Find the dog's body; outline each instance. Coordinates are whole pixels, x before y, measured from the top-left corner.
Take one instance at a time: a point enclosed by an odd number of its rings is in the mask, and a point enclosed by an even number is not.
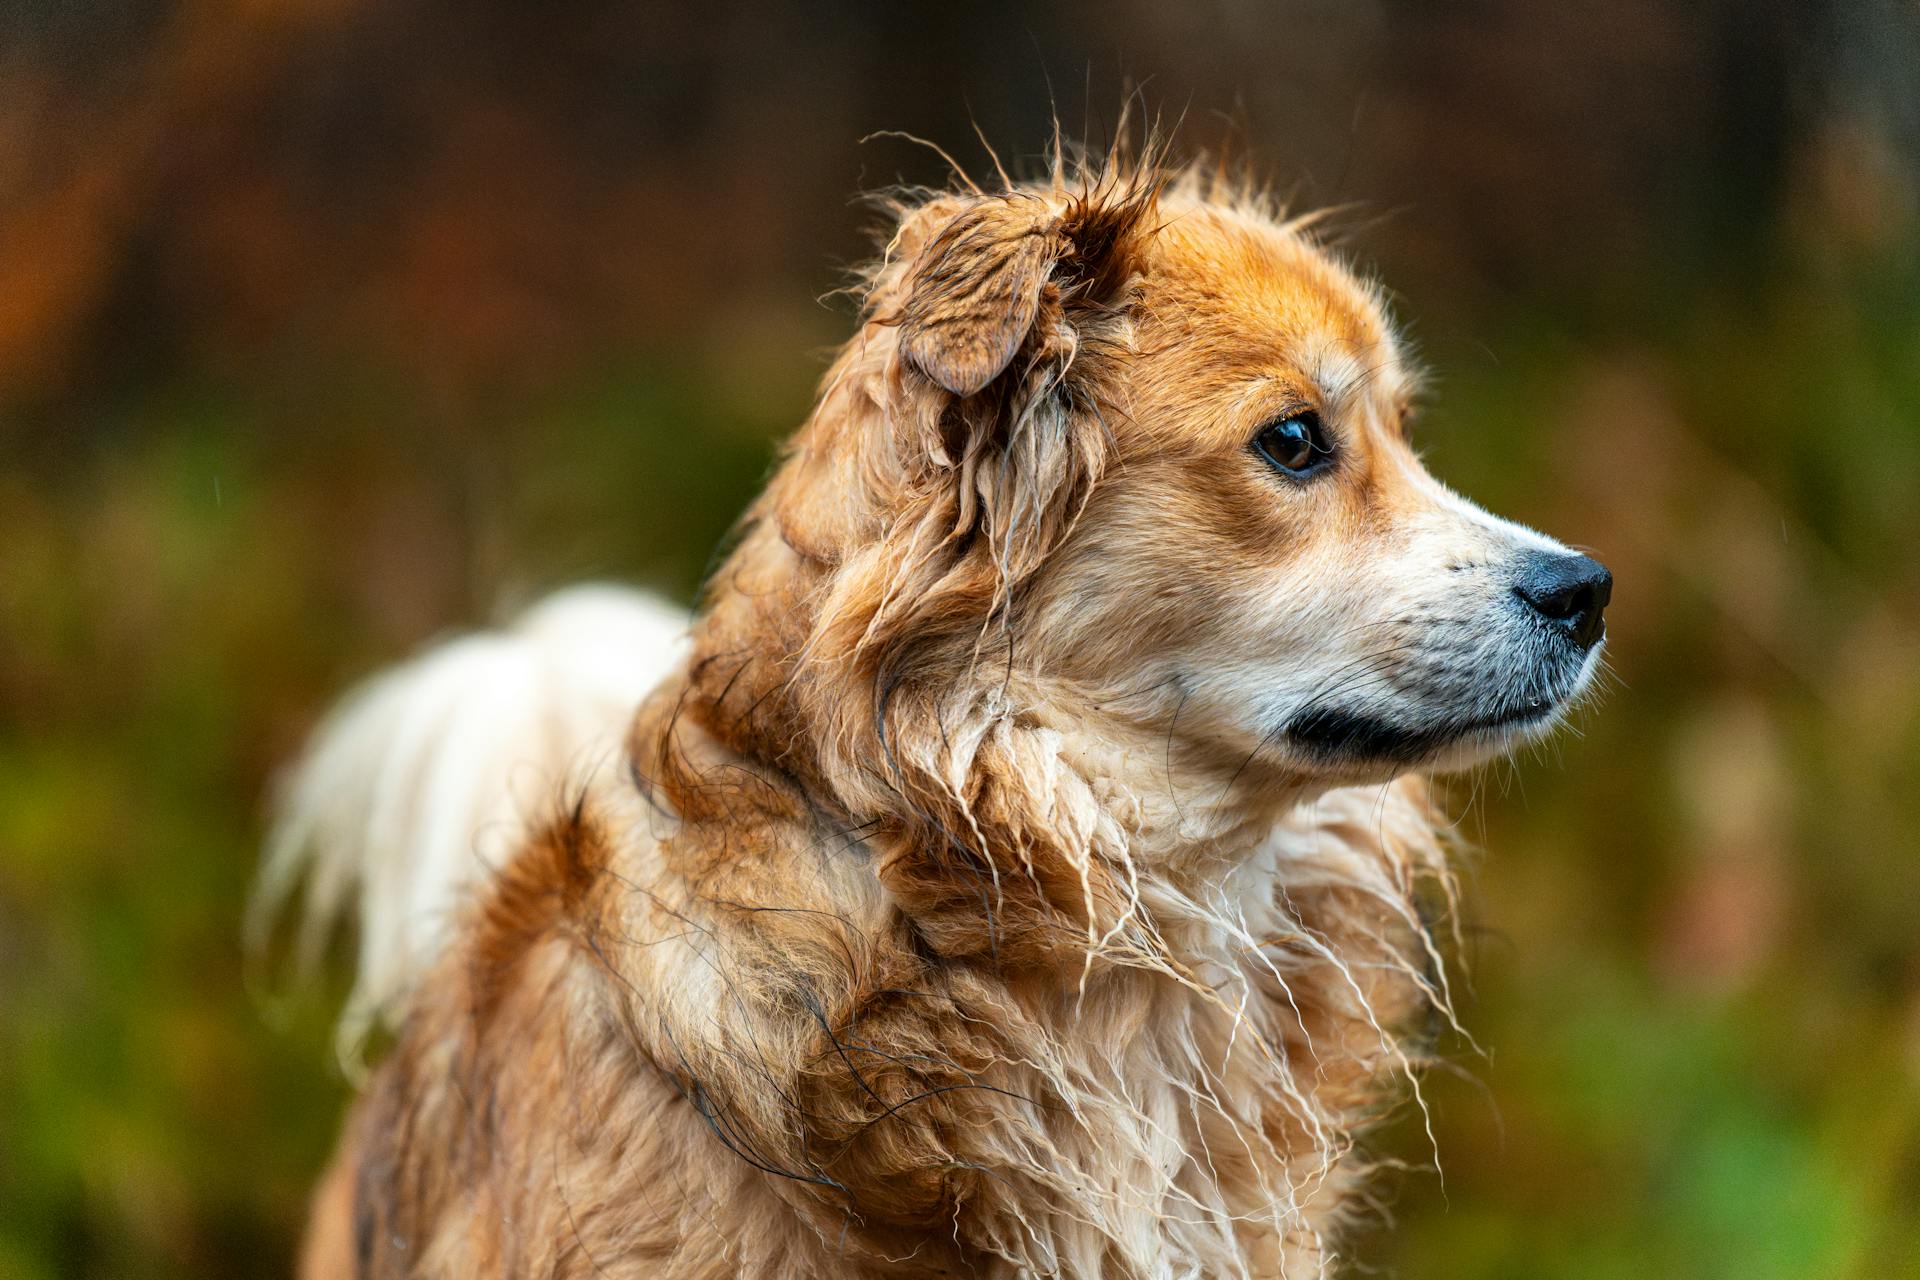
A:
[[[360,1021],[381,1006],[404,1017],[318,1194],[307,1276],[1212,1277],[1317,1275],[1362,1196],[1355,1136],[1411,1075],[1430,1027],[1450,1013],[1431,918],[1450,901],[1442,845],[1414,768],[1468,763],[1551,721],[1590,676],[1606,587],[1587,575],[1584,604],[1535,580],[1580,558],[1466,505],[1424,476],[1400,433],[1408,380],[1373,297],[1302,235],[1249,202],[1113,166],[1078,180],[914,203],[870,284],[866,316],[680,647],[656,603],[618,593],[563,597],[515,636],[428,657],[376,689],[323,738],[303,776],[268,886],[283,891],[304,845],[316,845],[323,908],[355,877],[368,885]],[[548,780],[546,804],[502,812],[503,778]],[[504,856],[475,864],[475,829]]]

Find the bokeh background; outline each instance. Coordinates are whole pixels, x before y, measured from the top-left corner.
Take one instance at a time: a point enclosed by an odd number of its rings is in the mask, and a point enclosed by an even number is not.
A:
[[[1368,1267],[1415,1278],[1920,1277],[1920,16],[1911,2],[1673,0],[1210,2],[513,5],[502,0],[13,0],[0,7],[0,1276],[233,1277],[282,1273],[348,1090],[329,1047],[334,988],[290,993],[244,964],[238,926],[272,770],[347,680],[573,578],[617,575],[690,596],[710,548],[753,491],[850,319],[827,295],[869,247],[859,190],[944,174],[936,156],[877,130],[910,130],[984,170],[973,123],[1010,158],[1038,153],[1056,107],[1070,131],[1105,137],[1131,82],[1198,148],[1230,140],[1300,206],[1341,205],[1340,241],[1383,274],[1434,378],[1420,437],[1435,469],[1487,504],[1599,551],[1617,572],[1611,695],[1549,749],[1456,786],[1451,806],[1474,841],[1466,1021],[1479,1041],[1428,1081],[1444,1183],[1418,1125],[1401,1116],[1383,1136],[1395,1226],[1357,1242]]]

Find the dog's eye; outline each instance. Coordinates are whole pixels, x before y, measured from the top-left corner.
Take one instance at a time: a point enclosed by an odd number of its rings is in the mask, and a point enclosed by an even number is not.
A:
[[[1255,437],[1253,447],[1268,463],[1283,473],[1297,477],[1314,473],[1330,463],[1333,450],[1327,442],[1317,415],[1311,412],[1299,412],[1265,425]]]

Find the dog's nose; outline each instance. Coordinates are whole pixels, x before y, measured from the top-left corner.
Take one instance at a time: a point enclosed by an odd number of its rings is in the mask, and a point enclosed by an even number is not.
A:
[[[1589,648],[1604,634],[1603,611],[1611,596],[1612,576],[1605,566],[1588,556],[1570,553],[1532,552],[1523,559],[1514,589],[1516,595],[1541,616],[1564,629],[1581,648]]]

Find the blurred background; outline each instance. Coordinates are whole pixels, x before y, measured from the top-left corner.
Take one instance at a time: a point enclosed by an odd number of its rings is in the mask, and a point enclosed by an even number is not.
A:
[[[283,1272],[347,1092],[328,1038],[338,990],[289,994],[249,978],[238,929],[271,773],[343,684],[433,638],[583,575],[637,579],[689,598],[711,546],[753,492],[851,319],[827,294],[870,246],[860,190],[944,175],[936,156],[876,130],[911,130],[985,170],[972,121],[1009,157],[1038,153],[1055,103],[1070,130],[1104,138],[1132,81],[1200,148],[1232,142],[1300,206],[1342,205],[1341,244],[1382,273],[1434,379],[1419,435],[1435,470],[1480,501],[1602,553],[1618,575],[1609,698],[1549,748],[1454,787],[1452,808],[1474,842],[1466,1022],[1484,1048],[1430,1079],[1444,1186],[1416,1122],[1383,1133],[1395,1225],[1356,1242],[1369,1269],[1415,1278],[1920,1277],[1920,186],[1920,7],[1874,1],[1532,0],[1011,4],[517,5],[491,0],[14,0],[0,7],[0,1277],[240,1277]]]

